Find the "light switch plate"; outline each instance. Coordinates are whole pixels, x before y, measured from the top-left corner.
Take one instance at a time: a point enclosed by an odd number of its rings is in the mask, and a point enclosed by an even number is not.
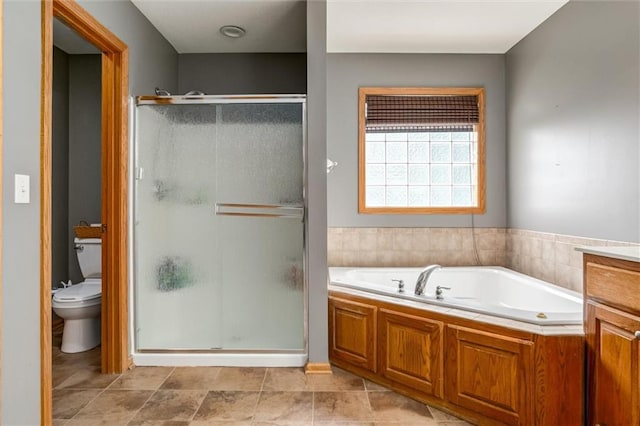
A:
[[[30,175],[15,174],[15,191],[14,202],[17,204],[26,204],[30,203]]]

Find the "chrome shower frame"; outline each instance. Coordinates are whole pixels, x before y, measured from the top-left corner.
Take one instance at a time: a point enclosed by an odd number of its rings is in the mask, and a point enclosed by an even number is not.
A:
[[[187,95],[171,96],[146,96],[130,97],[130,139],[133,143],[129,158],[130,169],[129,184],[129,202],[131,207],[129,211],[129,263],[135,266],[135,226],[137,213],[135,187],[138,165],[137,107],[143,105],[216,104],[296,103],[302,106],[302,150],[303,172],[302,192],[303,202],[303,267],[304,271],[303,294],[304,346],[302,350],[204,350],[182,349],[140,350],[136,349],[136,325],[137,321],[134,300],[135,296],[134,287],[136,279],[135,267],[129,268],[129,309],[134,315],[130,315],[129,331],[130,353],[135,365],[144,366],[162,365],[167,366],[231,366],[300,367],[305,365],[308,360],[309,331],[308,326],[308,294],[308,209],[307,190],[308,186],[307,125],[306,95],[297,94],[249,95]]]

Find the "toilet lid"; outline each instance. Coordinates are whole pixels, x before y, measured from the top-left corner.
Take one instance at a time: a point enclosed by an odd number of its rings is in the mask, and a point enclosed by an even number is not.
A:
[[[86,301],[98,298],[101,296],[101,282],[84,282],[73,285],[58,292],[53,296],[53,300],[60,302]]]

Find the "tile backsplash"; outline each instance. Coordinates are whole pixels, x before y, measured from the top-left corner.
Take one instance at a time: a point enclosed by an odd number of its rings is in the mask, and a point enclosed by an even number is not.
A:
[[[507,232],[507,247],[506,251],[507,267],[517,271],[579,292],[583,292],[583,274],[582,253],[574,249],[579,246],[625,246],[640,245],[634,243],[572,236],[509,228]]]
[[[328,228],[328,266],[367,266],[371,267],[402,266],[417,267],[436,263],[446,266],[458,266],[481,265],[504,266],[522,273],[577,291],[582,292],[582,253],[575,251],[575,247],[584,245],[601,246],[640,245],[626,242],[586,238],[516,229],[492,228]]]
[[[438,263],[444,266],[482,265],[506,265],[506,231],[502,228],[478,228],[474,230],[470,228],[328,228],[328,262],[330,266],[425,266],[434,263]]]

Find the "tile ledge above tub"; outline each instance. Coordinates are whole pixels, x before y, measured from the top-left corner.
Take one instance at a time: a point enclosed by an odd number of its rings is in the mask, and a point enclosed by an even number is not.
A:
[[[582,252],[586,254],[590,254],[612,258],[636,262],[640,262],[640,245],[638,246],[623,246],[619,247],[609,246],[584,246],[576,247],[575,250]]]

